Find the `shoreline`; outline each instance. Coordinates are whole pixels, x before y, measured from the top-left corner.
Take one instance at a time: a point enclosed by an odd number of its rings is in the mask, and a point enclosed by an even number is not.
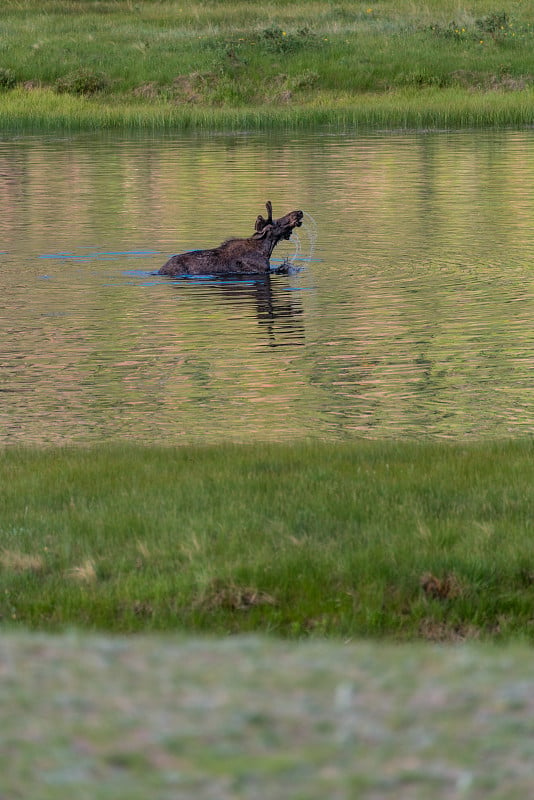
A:
[[[356,98],[322,98],[320,103],[299,103],[283,106],[214,107],[205,105],[181,105],[168,101],[134,102],[126,96],[94,98],[57,94],[50,89],[30,89],[16,88],[4,94],[0,115],[0,127],[4,134],[16,132],[47,132],[117,130],[197,132],[274,131],[306,131],[326,127],[338,130],[350,129],[398,131],[415,130],[449,130],[503,128],[528,128],[534,126],[534,89],[525,89],[519,92],[487,91],[473,92],[466,90],[446,89],[400,90],[384,94],[368,93]]]

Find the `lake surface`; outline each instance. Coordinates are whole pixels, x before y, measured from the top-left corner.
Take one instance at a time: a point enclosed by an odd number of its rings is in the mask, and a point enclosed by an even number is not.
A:
[[[21,137],[0,139],[0,444],[48,444],[123,440],[166,444],[317,438],[470,438],[532,435],[534,427],[534,130],[498,132],[270,135]],[[292,257],[294,274],[274,276],[267,282],[164,279],[150,275],[174,252],[216,245],[229,236],[249,236],[267,198],[273,201],[275,217],[299,207],[309,215],[296,240],[277,248],[275,257]]]

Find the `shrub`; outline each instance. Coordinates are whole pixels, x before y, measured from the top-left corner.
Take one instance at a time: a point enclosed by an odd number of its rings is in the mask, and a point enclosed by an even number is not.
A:
[[[507,30],[510,25],[509,17],[506,11],[501,11],[492,13],[482,18],[476,20],[477,27],[484,33],[497,34],[501,31]]]
[[[424,68],[406,73],[402,73],[397,76],[397,81],[402,85],[409,87],[419,88],[426,87],[437,87],[441,88],[450,85],[451,80],[449,76],[445,75],[436,74]]]
[[[110,82],[108,77],[102,73],[93,71],[85,68],[82,68],[57,79],[55,86],[55,90],[60,93],[67,93],[79,95],[92,95],[104,90],[109,86]]]
[[[293,52],[306,45],[309,45],[316,42],[316,36],[306,27],[298,30],[294,33],[289,33],[283,30],[279,26],[273,25],[260,31],[258,41],[264,50],[271,52],[280,54]]]
[[[502,44],[508,36],[511,25],[509,15],[504,11],[498,11],[490,14],[482,18],[476,19],[476,25],[481,35],[491,36],[497,42]]]
[[[310,70],[306,70],[306,71],[291,78],[290,81],[290,89],[295,91],[309,89],[313,88],[317,83],[319,79],[319,74]]]
[[[11,69],[5,68],[0,68],[0,89],[10,89],[15,87],[16,83],[15,73]]]

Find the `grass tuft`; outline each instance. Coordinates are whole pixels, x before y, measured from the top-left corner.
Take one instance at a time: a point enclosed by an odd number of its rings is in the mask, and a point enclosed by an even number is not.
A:
[[[217,578],[211,582],[198,601],[198,606],[208,611],[221,609],[229,611],[245,611],[257,606],[273,606],[277,604],[275,598],[267,593],[254,588],[238,586],[233,581],[228,582]]]
[[[86,559],[82,565],[74,567],[67,572],[68,576],[78,582],[83,583],[95,583],[97,579],[97,574],[94,561],[91,559]]]
[[[108,77],[102,73],[85,68],[81,68],[69,74],[58,78],[55,83],[55,90],[59,93],[68,93],[76,95],[91,96],[103,91],[109,86],[110,82]]]
[[[447,574],[440,578],[430,573],[425,573],[421,578],[420,584],[425,596],[430,599],[448,600],[456,598],[460,596],[464,593],[464,589],[454,573]]]

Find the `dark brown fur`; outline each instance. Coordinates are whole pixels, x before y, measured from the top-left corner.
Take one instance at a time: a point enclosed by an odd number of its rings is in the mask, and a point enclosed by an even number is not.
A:
[[[272,219],[272,205],[269,200],[266,204],[268,214],[267,219],[259,215],[255,224],[255,232],[251,237],[239,239],[231,239],[212,249],[194,251],[172,256],[160,270],[158,274],[171,276],[186,275],[219,275],[264,274],[269,273],[270,269],[269,259],[276,245],[283,239],[289,239],[294,229],[302,224],[303,212],[297,209],[276,220]]]

